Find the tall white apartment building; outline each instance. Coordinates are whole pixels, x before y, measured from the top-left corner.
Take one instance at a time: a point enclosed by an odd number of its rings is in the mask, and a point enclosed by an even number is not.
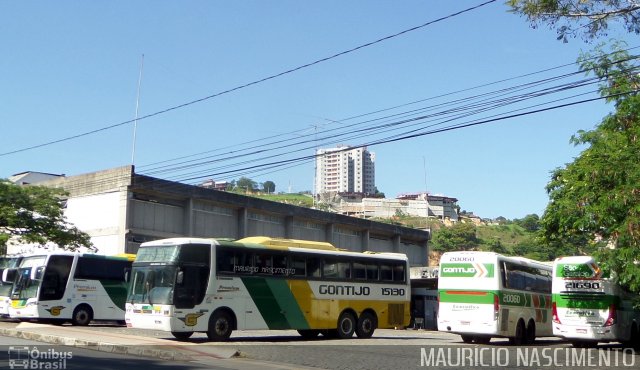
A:
[[[348,146],[339,146],[335,148],[321,149],[316,150],[316,180],[315,188],[317,194],[332,192],[347,192],[366,193],[373,194],[375,191],[375,153],[367,151],[366,147],[352,149]]]

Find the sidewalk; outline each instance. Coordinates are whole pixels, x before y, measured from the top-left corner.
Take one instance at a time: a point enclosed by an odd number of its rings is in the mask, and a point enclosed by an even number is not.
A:
[[[93,330],[91,326],[84,327],[70,326],[60,326],[31,323],[0,322],[0,335],[9,336],[61,345],[79,347],[106,352],[158,358],[166,360],[187,361],[201,360],[206,358],[215,359],[228,359],[239,355],[238,350],[227,346],[204,345],[186,342],[182,343],[164,339],[131,335]]]

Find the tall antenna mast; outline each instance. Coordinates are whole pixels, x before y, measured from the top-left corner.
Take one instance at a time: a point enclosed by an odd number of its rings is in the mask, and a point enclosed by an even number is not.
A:
[[[133,167],[135,163],[135,152],[136,142],[137,124],[139,109],[139,103],[141,84],[142,77],[143,73],[144,59],[144,54],[142,54],[140,68],[138,83],[137,88],[136,104],[134,124],[133,133],[133,137],[132,152],[131,163]]]

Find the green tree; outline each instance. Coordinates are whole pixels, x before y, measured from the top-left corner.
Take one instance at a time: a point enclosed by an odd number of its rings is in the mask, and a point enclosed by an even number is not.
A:
[[[491,239],[485,241],[484,244],[484,248],[483,249],[488,251],[506,255],[510,254],[510,252],[506,247],[499,239],[495,238],[489,238]]]
[[[236,184],[237,188],[243,190],[247,192],[252,192],[256,189],[257,185],[257,183],[253,180],[249,178],[245,177],[241,177],[241,178],[237,180]]]
[[[524,229],[530,232],[534,232],[538,230],[540,227],[540,220],[538,215],[536,214],[530,214],[521,219],[516,219],[515,218],[514,223],[520,226]]]
[[[0,250],[4,255],[8,243],[34,243],[42,245],[48,242],[54,243],[63,249],[76,250],[81,247],[95,249],[92,244],[88,235],[67,222],[63,214],[62,197],[67,196],[63,190],[37,186],[22,186],[16,185],[4,179],[0,179]]]
[[[585,248],[599,248],[596,256],[605,266],[617,272],[621,282],[636,292],[640,292],[640,216],[640,97],[638,93],[640,78],[637,73],[637,61],[622,49],[622,45],[614,45],[612,53],[605,53],[599,46],[594,55],[584,55],[581,59],[581,68],[585,71],[592,71],[601,79],[600,94],[615,106],[615,111],[607,116],[592,131],[581,131],[572,137],[571,143],[587,147],[580,155],[564,167],[555,170],[547,187],[550,200],[541,221],[544,239],[548,244],[562,245],[579,242],[588,244]]]
[[[450,227],[444,227],[434,231],[431,245],[432,245],[433,250],[442,252],[453,251],[461,251],[477,249],[479,246],[480,242],[476,235],[476,226],[471,223],[459,222]]]
[[[567,38],[580,36],[587,40],[591,40],[601,36],[606,36],[609,29],[610,23],[620,23],[626,31],[638,34],[640,33],[640,4],[633,0],[598,1],[592,0],[509,0],[507,3],[513,12],[526,17],[534,29],[542,24],[546,24],[551,28],[556,28],[558,35],[558,39],[567,42]]]
[[[275,193],[276,186],[274,182],[272,181],[265,181],[263,184],[263,191],[269,194]]]

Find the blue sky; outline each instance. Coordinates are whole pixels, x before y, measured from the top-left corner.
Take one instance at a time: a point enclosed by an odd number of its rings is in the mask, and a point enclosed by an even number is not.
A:
[[[310,63],[479,4],[483,1],[337,1],[315,2],[285,1],[194,1],[123,1],[101,2],[41,1],[0,3],[0,42],[4,51],[0,63],[0,123],[2,127],[2,153],[19,152],[0,156],[0,178],[27,170],[74,175],[131,164],[133,123],[136,105],[136,91],[143,53],[144,65],[139,104],[140,117],[201,99]],[[226,181],[243,175],[260,182],[274,180],[277,192],[313,190],[313,163],[270,170],[224,173],[233,169],[311,155],[315,146],[360,145],[414,129],[428,130],[437,121],[410,121],[416,125],[368,137],[336,135],[352,125],[372,134],[373,122],[399,122],[412,110],[442,111],[442,107],[459,98],[458,107],[468,108],[473,96],[578,70],[575,65],[516,79],[520,76],[575,62],[581,50],[593,48],[579,39],[564,43],[557,41],[555,31],[543,27],[532,29],[524,18],[508,13],[505,4],[496,2],[329,60],[256,84],[138,121],[135,160],[137,172],[192,183],[209,178]],[[520,218],[531,213],[542,214],[548,200],[545,189],[551,170],[571,161],[580,151],[568,142],[574,132],[593,128],[612,108],[599,101],[369,147],[376,155],[376,186],[389,197],[422,190],[458,198],[460,207],[483,217]],[[596,89],[592,86],[546,97],[438,124],[464,123],[519,109],[532,111],[534,105]],[[161,166],[194,164],[239,154],[241,150],[273,148],[267,143],[286,139],[285,148],[261,153],[239,159],[205,163],[185,170]],[[19,150],[112,126],[96,133],[29,150]],[[573,98],[578,100],[596,96],[592,94]]]

